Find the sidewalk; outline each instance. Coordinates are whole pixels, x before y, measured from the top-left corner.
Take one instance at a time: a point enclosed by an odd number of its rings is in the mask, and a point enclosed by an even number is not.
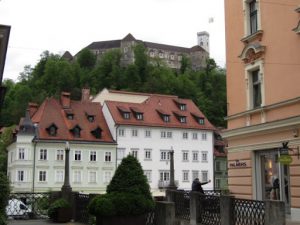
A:
[[[55,223],[50,220],[43,219],[29,220],[24,220],[18,219],[20,220],[15,220],[11,219],[13,220],[8,220],[8,225],[86,225],[84,224],[75,222],[61,223]]]

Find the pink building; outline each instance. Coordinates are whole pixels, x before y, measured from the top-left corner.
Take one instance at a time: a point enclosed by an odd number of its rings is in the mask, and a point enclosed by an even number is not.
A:
[[[228,107],[228,127],[223,136],[228,141],[228,183],[230,191],[236,196],[249,199],[268,200],[266,199],[281,200],[286,203],[286,212],[291,215],[292,220],[300,220],[300,159],[299,152],[300,140],[299,136],[300,120],[300,29],[300,0],[225,0],[225,14],[227,59],[227,85]]]

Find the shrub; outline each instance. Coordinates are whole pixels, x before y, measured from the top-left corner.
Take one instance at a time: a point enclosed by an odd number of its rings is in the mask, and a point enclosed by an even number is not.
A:
[[[2,172],[0,172],[0,207],[0,224],[6,224],[6,218],[5,209],[7,205],[9,197],[10,189],[9,182],[7,176]]]
[[[52,219],[54,218],[56,214],[58,209],[61,208],[70,208],[71,206],[65,199],[61,198],[56,200],[51,204],[50,205],[48,211],[48,216]]]
[[[135,157],[130,155],[123,159],[121,163],[117,169],[110,183],[107,188],[107,194],[102,195],[94,198],[91,202],[89,206],[89,211],[92,215],[99,216],[111,216],[118,215],[122,216],[133,215],[140,215],[150,211],[154,208],[154,202],[151,195],[150,187],[144,174],[141,165]]]

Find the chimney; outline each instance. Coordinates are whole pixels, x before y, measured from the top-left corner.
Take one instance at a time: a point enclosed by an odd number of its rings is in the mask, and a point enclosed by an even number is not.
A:
[[[31,119],[33,115],[34,115],[38,109],[38,104],[30,102],[28,104],[28,109],[30,117]]]
[[[90,99],[90,89],[88,88],[83,88],[82,91],[81,101],[84,102],[88,102]]]
[[[61,103],[64,109],[65,108],[70,108],[70,100],[71,102],[70,97],[70,93],[68,92],[62,92],[61,95]]]

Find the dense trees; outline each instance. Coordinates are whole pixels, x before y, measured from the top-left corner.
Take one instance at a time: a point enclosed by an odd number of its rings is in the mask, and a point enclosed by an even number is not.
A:
[[[80,98],[81,88],[86,87],[90,88],[92,94],[96,94],[105,87],[112,89],[177,95],[182,98],[189,98],[194,101],[213,124],[217,126],[224,126],[225,123],[223,119],[226,115],[226,83],[225,71],[217,66],[213,59],[208,60],[207,66],[204,70],[195,72],[191,70],[190,62],[187,56],[182,57],[183,62],[181,68],[177,71],[172,70],[164,65],[159,58],[150,60],[146,54],[146,49],[141,45],[137,45],[134,50],[135,58],[134,63],[126,67],[122,66],[121,61],[122,53],[118,50],[113,50],[105,53],[99,61],[89,50],[85,49],[79,53],[74,61],[70,62],[46,51],[41,56],[40,60],[35,67],[26,66],[20,75],[17,82],[10,80],[5,80],[4,84],[8,89],[1,112],[0,122],[0,126],[7,126],[18,123],[20,117],[24,116],[26,107],[28,102],[33,102],[40,103],[48,96],[59,96],[61,91],[70,91],[73,99]]]

